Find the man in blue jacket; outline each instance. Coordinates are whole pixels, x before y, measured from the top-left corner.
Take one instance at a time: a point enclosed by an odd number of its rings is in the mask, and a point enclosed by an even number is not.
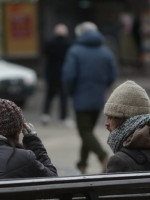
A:
[[[105,152],[93,133],[93,130],[95,126],[100,113],[103,108],[105,101],[105,94],[107,90],[115,80],[117,77],[117,64],[113,54],[108,48],[105,44],[105,40],[103,35],[99,32],[97,27],[94,23],[88,22],[84,22],[76,26],[75,31],[77,38],[75,42],[69,50],[67,54],[63,68],[63,82],[64,86],[72,96],[74,102],[74,106],[78,131],[82,141],[82,144],[80,152],[80,159],[78,163],[77,162],[77,167],[82,173],[86,173],[87,162],[88,156],[90,152],[94,152],[98,157],[102,165],[103,170],[101,171],[103,172],[105,171],[107,160],[107,153]]]

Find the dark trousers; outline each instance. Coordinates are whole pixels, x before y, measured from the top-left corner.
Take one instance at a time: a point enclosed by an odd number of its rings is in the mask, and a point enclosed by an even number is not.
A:
[[[56,95],[59,95],[59,105],[60,115],[60,119],[65,119],[67,116],[67,95],[63,88],[61,86],[59,87],[49,87],[49,85],[46,89],[46,93],[44,102],[43,113],[45,114],[49,114],[50,110],[51,112],[51,107],[52,101]]]
[[[98,157],[98,158],[101,162],[105,158],[107,154],[103,149],[101,145],[93,133],[93,130],[96,124],[100,112],[98,111],[76,111],[76,116],[77,126],[82,142],[80,153],[80,159],[78,165],[83,166],[83,167],[87,165],[87,162],[88,156],[90,152],[94,152]]]

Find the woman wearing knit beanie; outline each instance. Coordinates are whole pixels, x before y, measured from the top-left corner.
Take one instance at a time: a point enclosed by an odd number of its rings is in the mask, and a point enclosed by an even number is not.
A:
[[[109,159],[107,166],[107,172],[121,172],[142,171],[146,171],[150,170],[150,100],[145,90],[140,86],[133,81],[126,81],[126,82],[117,87],[113,92],[106,103],[104,109],[104,113],[106,116],[105,126],[110,132],[107,142],[110,147],[115,154]]]
[[[57,171],[51,162],[50,158],[48,156],[45,148],[35,132],[31,124],[24,123],[24,118],[21,110],[15,103],[5,99],[0,99],[0,164],[0,179],[7,178],[13,178],[46,177],[57,176]],[[20,133],[23,133],[23,140],[21,145],[19,142],[19,137]]]

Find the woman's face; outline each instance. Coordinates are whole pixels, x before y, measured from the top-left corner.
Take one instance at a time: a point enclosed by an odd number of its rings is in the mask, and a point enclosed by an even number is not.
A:
[[[115,118],[110,116],[106,116],[105,125],[108,131],[111,132],[115,130],[115,129],[121,124],[117,122],[119,121]]]

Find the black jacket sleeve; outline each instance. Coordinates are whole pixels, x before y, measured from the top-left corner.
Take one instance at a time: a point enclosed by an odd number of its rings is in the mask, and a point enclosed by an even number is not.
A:
[[[29,159],[32,160],[32,165],[33,165],[35,169],[34,173],[37,174],[38,177],[44,177],[57,176],[57,171],[53,164],[52,164],[50,159],[44,146],[39,138],[38,138],[36,134],[28,134],[24,136],[23,141],[24,146],[28,149],[31,150],[28,156]]]
[[[130,168],[130,166],[128,164],[127,160],[122,156],[118,153],[116,154],[111,157],[110,158],[108,162],[106,172],[108,173],[123,172],[128,172]]]

